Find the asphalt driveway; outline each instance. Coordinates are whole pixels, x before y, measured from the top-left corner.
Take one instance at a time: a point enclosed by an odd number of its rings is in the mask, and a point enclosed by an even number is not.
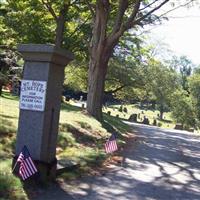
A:
[[[138,137],[138,141],[136,146],[130,143],[128,149],[123,154],[123,163],[115,166],[110,166],[112,169],[102,176],[95,176],[85,177],[65,185],[64,183],[60,189],[57,185],[49,191],[46,191],[36,199],[47,199],[66,200],[70,199],[83,200],[149,200],[159,199],[164,200],[200,200],[200,137],[191,133],[185,131],[169,130],[156,127],[134,124],[129,124],[135,128]]]

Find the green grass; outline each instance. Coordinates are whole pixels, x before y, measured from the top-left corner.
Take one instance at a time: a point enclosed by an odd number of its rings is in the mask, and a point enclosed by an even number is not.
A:
[[[61,106],[57,151],[57,158],[71,160],[77,162],[81,167],[76,171],[63,174],[58,177],[64,179],[78,176],[83,173],[88,172],[93,168],[100,165],[105,160],[107,156],[104,151],[104,144],[106,140],[113,132],[117,134],[118,142],[119,146],[124,146],[126,139],[126,134],[131,131],[129,126],[122,122],[120,118],[124,119],[128,119],[131,114],[136,113],[140,113],[140,117],[146,116],[150,119],[150,123],[157,115],[158,111],[141,110],[135,106],[131,105],[126,105],[127,109],[127,113],[118,111],[119,105],[114,106],[104,109],[104,121],[102,124],[90,116],[86,114],[85,110],[82,109],[65,102]],[[4,92],[0,100],[0,159],[4,161],[0,165],[0,196],[3,190],[6,191],[4,198],[11,199],[26,199],[26,196],[22,188],[21,182],[8,171],[5,171],[4,168],[11,169],[10,162],[13,155],[16,138],[16,134],[19,112],[19,98],[11,95],[8,93]],[[169,113],[164,114],[166,120],[171,120]],[[10,192],[11,188],[16,186],[17,188],[14,193]],[[167,126],[166,121],[162,122],[162,126]],[[105,114],[110,111],[112,116]],[[115,116],[119,114],[119,118]],[[22,197],[19,197],[21,193]]]
[[[162,120],[158,119],[159,110],[151,110],[141,109],[136,105],[131,104],[127,104],[122,106],[127,108],[127,113],[125,112],[119,112],[120,105],[116,105],[110,106],[106,108],[104,108],[104,112],[107,113],[108,113],[108,110],[111,114],[111,116],[119,116],[119,118],[123,119],[128,120],[131,114],[138,114],[140,115],[140,119],[138,119],[138,122],[141,122],[145,115],[149,120],[151,125],[152,123],[153,125],[153,120],[156,119],[158,124],[160,124],[162,128],[174,128],[175,124],[172,119],[171,117],[171,113],[169,112],[165,112],[164,115],[164,119]]]
[[[93,168],[100,165],[105,160],[107,156],[104,151],[104,144],[107,138],[109,138],[112,132],[117,132],[119,140],[119,145],[123,145],[125,137],[127,131],[130,131],[128,126],[123,123],[120,119],[104,114],[105,122],[102,124],[89,115],[82,109],[67,103],[62,103],[61,108],[59,125],[59,129],[57,149],[57,158],[71,160],[77,162],[81,167],[76,171],[63,174],[58,177],[63,179],[73,177],[88,172]],[[10,163],[13,155],[16,138],[16,134],[19,114],[19,98],[11,95],[9,93],[3,92],[3,94],[0,98],[0,159],[4,161],[0,165],[0,195],[2,190],[7,191],[3,194],[5,199],[25,199],[25,198],[21,183],[18,179],[13,176],[10,171],[5,172],[3,168],[11,169]],[[13,195],[10,191],[15,184],[17,188]],[[3,180],[8,176],[7,182]],[[20,194],[24,197],[19,197],[18,190]]]
[[[11,173],[11,160],[9,159],[5,159],[7,160],[2,160],[0,164],[0,199],[3,200],[27,200],[28,198],[26,194],[23,189],[23,186],[20,180]]]

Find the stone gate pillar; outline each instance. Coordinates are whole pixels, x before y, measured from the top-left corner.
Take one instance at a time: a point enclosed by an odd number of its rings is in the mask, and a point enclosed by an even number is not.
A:
[[[22,55],[25,61],[23,75],[23,79],[21,83],[20,110],[16,146],[15,159],[18,155],[25,144],[27,146],[34,161],[40,173],[39,174],[41,180],[45,180],[55,177],[57,160],[56,159],[56,149],[59,119],[61,100],[62,89],[64,77],[64,71],[65,67],[73,58],[72,54],[62,49],[58,49],[53,45],[29,44],[19,45],[18,50]]]

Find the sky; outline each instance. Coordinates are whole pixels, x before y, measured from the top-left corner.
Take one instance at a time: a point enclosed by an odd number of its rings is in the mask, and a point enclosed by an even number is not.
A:
[[[178,56],[185,55],[195,64],[200,64],[200,7],[196,6],[195,7],[187,8],[180,8],[168,14],[169,20],[167,21],[162,22],[162,24],[154,27],[152,27],[150,36],[153,40],[158,41],[163,44],[164,44]]]

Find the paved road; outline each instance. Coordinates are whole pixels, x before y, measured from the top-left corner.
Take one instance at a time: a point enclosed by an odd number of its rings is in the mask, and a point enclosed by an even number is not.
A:
[[[63,188],[59,188],[60,192],[55,190],[54,196],[59,200],[65,199],[86,200],[152,200],[156,199],[167,200],[200,200],[200,138],[187,132],[181,131],[167,130],[149,126],[132,124],[136,128],[139,139],[136,146],[130,146],[129,150],[124,153],[124,162],[122,166],[113,166],[112,170],[111,170],[103,176],[87,177],[73,183],[73,185],[63,185]],[[52,199],[54,198],[51,194]],[[46,198],[48,198],[48,193]]]

